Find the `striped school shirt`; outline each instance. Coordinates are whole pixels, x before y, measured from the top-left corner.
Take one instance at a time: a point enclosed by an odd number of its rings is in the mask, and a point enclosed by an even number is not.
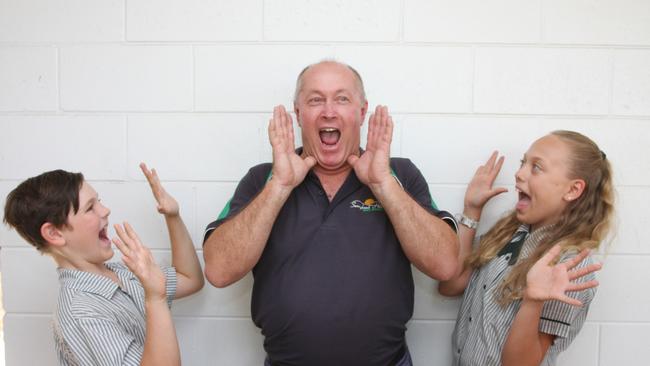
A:
[[[124,265],[119,263],[106,263],[106,267],[113,271],[119,279],[122,287],[107,277],[83,271],[58,268],[60,287],[59,297],[53,321],[55,345],[60,365],[70,366],[87,365],[139,365],[143,352],[145,337],[144,289],[137,277]],[[176,291],[176,273],[174,267],[167,267],[162,269],[166,279],[166,292],[169,307]]]
[[[495,302],[499,286],[506,277],[517,261],[529,256],[550,231],[550,227],[543,227],[529,234],[529,225],[521,225],[509,243],[496,257],[480,268],[474,270],[464,294],[452,339],[454,366],[501,366],[501,352],[506,340],[511,325],[519,309],[522,300],[514,301],[504,307]],[[544,303],[538,331],[556,336],[554,343],[549,348],[541,365],[548,366],[555,365],[558,354],[568,347],[582,327],[586,318],[589,305],[595,294],[595,288],[566,294],[577,299],[583,303],[584,307],[575,307],[559,301],[548,301]],[[593,263],[591,258],[586,258],[576,268],[581,268]],[[577,253],[566,253],[561,257],[560,262],[567,261]],[[592,273],[576,281],[586,281],[596,278]]]

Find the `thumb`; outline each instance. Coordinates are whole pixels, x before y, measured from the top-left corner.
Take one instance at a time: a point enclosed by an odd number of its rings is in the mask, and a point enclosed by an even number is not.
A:
[[[303,160],[309,169],[316,165],[316,160],[314,157],[310,156],[307,157],[303,159]]]
[[[490,196],[493,197],[503,193],[508,192],[508,189],[503,187],[499,187],[499,188],[492,189],[490,193]]]
[[[354,167],[354,166],[359,159],[359,157],[355,155],[350,155],[347,159],[348,164],[349,164]]]

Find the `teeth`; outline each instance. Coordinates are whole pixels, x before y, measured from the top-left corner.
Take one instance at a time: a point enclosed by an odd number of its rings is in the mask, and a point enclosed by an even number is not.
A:
[[[325,129],[321,129],[321,131],[326,132],[335,132],[338,130],[334,128],[323,128]]]

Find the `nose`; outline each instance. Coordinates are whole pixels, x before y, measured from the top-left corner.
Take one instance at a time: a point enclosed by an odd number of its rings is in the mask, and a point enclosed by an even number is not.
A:
[[[111,212],[109,208],[108,208],[103,204],[101,202],[97,203],[100,205],[100,212],[102,217],[107,217],[109,216]]]
[[[333,102],[328,100],[323,106],[322,115],[323,117],[327,119],[331,119],[336,117],[336,113],[335,106]]]
[[[525,176],[524,165],[522,165],[515,173],[515,178],[516,182],[520,182],[524,181]]]

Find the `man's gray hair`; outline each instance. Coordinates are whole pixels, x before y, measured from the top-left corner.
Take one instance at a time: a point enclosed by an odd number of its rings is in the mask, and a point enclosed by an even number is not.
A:
[[[348,68],[352,72],[355,77],[362,101],[365,102],[366,100],[366,96],[363,81],[358,71],[349,65],[345,63],[332,59],[325,59],[315,63],[311,64],[305,67],[299,74],[296,82],[296,86],[294,94],[294,104],[297,103],[298,98],[299,94],[302,89],[303,77],[307,70],[316,65],[327,63],[332,63],[344,66]]]

